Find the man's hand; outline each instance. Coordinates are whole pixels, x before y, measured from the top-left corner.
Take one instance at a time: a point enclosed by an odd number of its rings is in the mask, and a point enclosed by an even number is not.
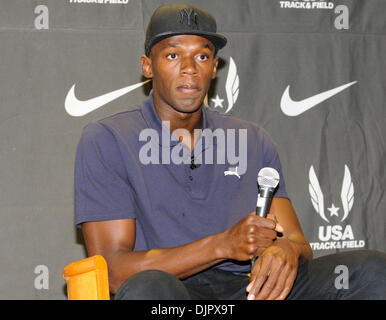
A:
[[[255,212],[251,212],[248,216],[241,220],[234,226],[223,233],[224,239],[223,243],[224,253],[225,251],[224,258],[242,261],[250,260],[255,257],[262,254],[268,247],[272,246],[277,236],[277,232],[282,232],[283,228],[273,220],[256,216]]]
[[[298,256],[290,243],[290,240],[285,238],[278,238],[273,245],[266,249],[262,255],[258,258],[254,264],[251,277],[251,281],[246,290],[249,292],[248,299],[251,300],[259,299],[276,300],[284,300],[291,290],[297,274],[298,264]]]

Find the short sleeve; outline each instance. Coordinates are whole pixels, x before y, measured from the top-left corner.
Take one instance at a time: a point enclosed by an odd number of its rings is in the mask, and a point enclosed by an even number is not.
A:
[[[289,199],[289,197],[286,190],[285,181],[280,160],[276,145],[268,133],[264,131],[263,153],[264,155],[263,163],[263,167],[270,167],[275,169],[278,171],[280,178],[279,184],[274,194],[274,197],[283,197]]]
[[[127,177],[127,172],[124,165],[118,142],[112,132],[101,124],[96,122],[88,125],[84,128],[77,149],[75,163],[75,184],[74,188],[75,208],[75,222],[78,227],[84,222],[135,218],[135,207],[132,188]]]

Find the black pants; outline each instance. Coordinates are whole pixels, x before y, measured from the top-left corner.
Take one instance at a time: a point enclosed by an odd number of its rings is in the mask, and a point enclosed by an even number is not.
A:
[[[311,300],[340,299],[363,300],[371,300],[386,299],[386,254],[376,251],[363,250],[357,251],[344,252],[321,257],[299,266],[297,277],[290,293],[287,299]],[[246,276],[233,274],[233,273],[216,269],[208,269],[184,280],[180,280],[171,274],[158,270],[150,270],[139,272],[125,281],[118,290],[115,299],[138,300],[245,300],[247,296],[246,289],[250,279]]]

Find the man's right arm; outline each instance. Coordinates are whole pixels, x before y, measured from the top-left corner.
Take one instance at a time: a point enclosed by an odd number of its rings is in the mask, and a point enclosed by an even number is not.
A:
[[[277,224],[272,220],[258,217],[253,212],[232,227],[221,233],[208,236],[196,241],[180,246],[172,248],[162,248],[145,251],[133,251],[135,240],[135,219],[112,220],[93,222],[86,222],[81,225],[89,257],[98,254],[106,259],[108,266],[110,291],[114,294],[125,280],[136,273],[145,270],[156,269],[165,271],[183,279],[227,259],[246,261],[260,254],[271,245],[276,236],[275,228]]]

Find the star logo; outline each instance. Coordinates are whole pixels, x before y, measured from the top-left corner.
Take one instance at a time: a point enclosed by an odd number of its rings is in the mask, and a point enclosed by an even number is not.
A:
[[[213,99],[213,97],[211,100],[214,104],[214,106],[212,107],[216,108],[218,107],[223,108],[223,104],[222,104],[224,100],[225,99],[220,99],[219,95],[217,93],[216,98]]]
[[[335,207],[333,203],[332,202],[332,206],[326,210],[330,211],[330,217],[335,216],[336,216],[338,217],[338,213],[339,207]]]

